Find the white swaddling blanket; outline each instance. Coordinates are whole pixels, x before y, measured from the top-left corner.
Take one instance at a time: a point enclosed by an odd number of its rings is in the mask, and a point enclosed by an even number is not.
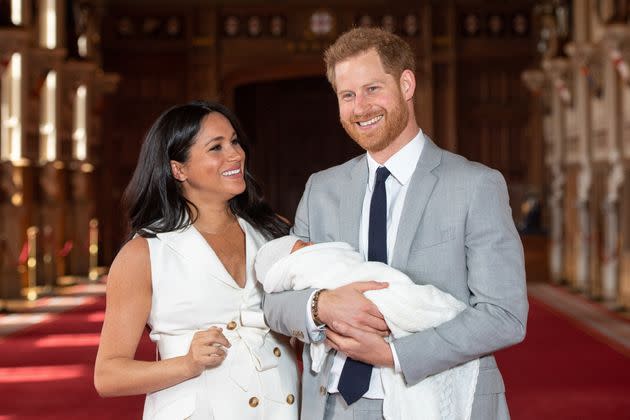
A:
[[[348,244],[341,242],[332,242],[311,245],[279,259],[268,271],[264,279],[258,278],[267,293],[310,288],[335,288],[358,281],[376,280],[390,283],[388,288],[364,292],[365,296],[374,302],[383,315],[394,338],[400,338],[415,332],[434,327],[453,318],[467,306],[463,303],[432,285],[417,285],[406,275],[381,262],[367,262]],[[469,362],[429,377],[411,387],[406,385],[402,374],[396,373],[393,368],[381,368],[381,376],[385,394],[383,410],[385,419],[469,420],[479,369],[479,359]],[[320,371],[328,350],[323,343],[312,343],[310,349],[312,360],[311,369],[316,372]],[[265,258],[263,247],[256,258]]]

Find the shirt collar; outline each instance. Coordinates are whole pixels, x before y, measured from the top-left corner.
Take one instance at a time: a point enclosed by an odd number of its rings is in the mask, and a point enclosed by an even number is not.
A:
[[[425,142],[424,136],[421,128],[417,135],[408,143],[392,156],[382,165],[375,161],[368,152],[367,154],[368,172],[368,187],[370,191],[373,189],[375,178],[376,169],[381,166],[385,166],[390,172],[393,177],[402,185],[406,185],[409,181],[416,167],[424,146]]]

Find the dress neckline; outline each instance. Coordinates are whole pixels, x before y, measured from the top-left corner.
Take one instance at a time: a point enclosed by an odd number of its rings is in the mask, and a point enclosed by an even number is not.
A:
[[[241,287],[236,280],[230,273],[225,266],[223,262],[201,232],[192,224],[190,226],[200,238],[215,259],[225,276],[230,279],[234,286],[240,290],[248,289],[252,282],[248,273],[248,262],[251,251],[252,252],[250,244],[250,236],[247,227],[247,222],[241,218],[237,216],[237,221],[244,235],[245,245],[245,284]]]

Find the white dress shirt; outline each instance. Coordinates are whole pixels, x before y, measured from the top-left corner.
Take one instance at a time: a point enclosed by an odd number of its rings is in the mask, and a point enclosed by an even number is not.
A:
[[[421,129],[412,140],[392,156],[383,164],[391,173],[385,183],[387,202],[387,245],[388,265],[391,263],[403,207],[410,180],[419,160],[425,140]],[[381,165],[374,160],[367,152],[368,180],[362,210],[359,237],[359,252],[367,261],[368,245],[369,210],[375,181],[376,169]],[[329,377],[328,392],[333,393],[338,392],[338,381],[346,359],[346,354],[338,352],[335,356]],[[373,367],[371,374],[370,387],[363,397],[373,399],[384,399],[384,394],[379,367]],[[307,321],[309,328],[309,335],[312,341],[317,342],[325,338],[324,328],[318,328],[312,319],[310,300],[307,306]],[[401,371],[394,345],[390,345],[394,360],[396,372]]]

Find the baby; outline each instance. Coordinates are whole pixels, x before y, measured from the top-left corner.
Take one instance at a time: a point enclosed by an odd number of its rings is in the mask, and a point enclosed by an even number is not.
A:
[[[383,263],[367,261],[347,243],[333,242],[316,244],[305,242],[294,236],[286,236],[270,241],[258,250],[255,263],[257,278],[267,293],[310,288],[336,288],[353,282],[374,280],[390,283],[388,288],[364,292],[365,296],[376,304],[383,315],[392,334],[395,339],[426,329],[434,327],[453,318],[467,306],[447,293],[441,291],[433,285],[417,285],[405,274]],[[412,386],[406,386],[403,376],[390,368],[380,369],[385,395],[383,409],[385,419],[400,419],[417,418],[418,413],[424,413],[422,419],[469,419],[480,362],[477,359],[432,376]],[[310,350],[312,362],[311,369],[316,372],[320,371],[328,350],[323,343],[311,343]]]

